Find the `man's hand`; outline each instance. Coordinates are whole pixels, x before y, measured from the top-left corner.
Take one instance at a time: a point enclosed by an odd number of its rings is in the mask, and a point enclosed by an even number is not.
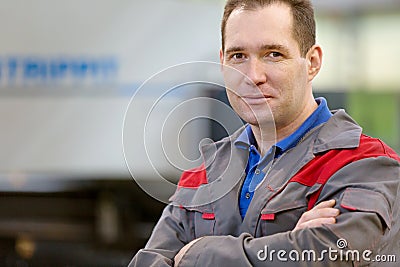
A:
[[[293,231],[306,228],[313,227],[317,227],[323,224],[334,224],[336,221],[336,217],[340,214],[339,210],[332,207],[336,204],[334,198],[333,200],[325,201],[320,203],[312,209],[306,212],[302,215]]]
[[[174,267],[180,266],[179,265],[179,264],[182,258],[192,245],[201,239],[201,236],[200,238],[193,240],[189,243],[184,246],[177,254],[174,258]]]

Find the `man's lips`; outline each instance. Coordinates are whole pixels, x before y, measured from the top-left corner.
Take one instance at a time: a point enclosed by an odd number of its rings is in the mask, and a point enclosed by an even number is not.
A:
[[[262,95],[258,94],[260,95],[245,95],[241,96],[242,100],[244,101],[248,104],[266,104],[268,100],[273,98],[272,96],[268,95]]]

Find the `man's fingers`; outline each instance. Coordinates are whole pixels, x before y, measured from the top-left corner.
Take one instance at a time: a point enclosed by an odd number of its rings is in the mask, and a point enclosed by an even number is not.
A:
[[[332,224],[336,223],[336,219],[333,217],[329,217],[327,218],[320,218],[308,221],[301,224],[297,226],[295,230],[303,229],[305,228],[318,227],[323,225],[324,224]]]
[[[321,208],[319,209],[314,209],[304,213],[302,216],[304,221],[307,221],[316,219],[321,218],[334,217],[338,216],[340,212],[338,209],[334,208]]]
[[[339,209],[333,208],[336,202],[333,198],[332,200],[326,201],[320,203],[312,209],[304,213],[303,213],[296,226],[294,230],[303,229],[303,228],[320,226],[323,224],[332,224],[336,223],[336,218],[340,213]]]
[[[320,218],[325,218],[334,217],[338,216],[340,212],[338,209],[334,208],[322,208],[318,209],[313,209],[304,213],[303,214],[300,219],[298,223],[302,223]]]
[[[312,209],[314,209],[329,208],[334,206],[336,202],[335,199],[330,199],[332,200],[324,201],[322,202],[317,205]]]

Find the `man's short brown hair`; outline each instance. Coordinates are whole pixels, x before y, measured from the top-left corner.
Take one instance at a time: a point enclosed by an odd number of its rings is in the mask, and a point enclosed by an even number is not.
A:
[[[225,41],[225,31],[227,20],[233,11],[240,8],[246,10],[253,10],[267,6],[276,3],[282,3],[288,5],[291,9],[293,17],[293,37],[298,42],[301,54],[305,56],[310,48],[316,43],[316,29],[314,15],[314,10],[310,0],[227,0],[224,10],[224,13],[221,26],[222,48],[224,51]]]

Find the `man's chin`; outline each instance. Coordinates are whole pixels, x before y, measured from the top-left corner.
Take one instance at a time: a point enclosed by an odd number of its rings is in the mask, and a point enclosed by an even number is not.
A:
[[[274,129],[275,127],[275,121],[272,115],[260,117],[254,118],[254,117],[250,119],[249,117],[248,120],[244,119],[246,122],[253,126],[264,128],[268,127]]]

